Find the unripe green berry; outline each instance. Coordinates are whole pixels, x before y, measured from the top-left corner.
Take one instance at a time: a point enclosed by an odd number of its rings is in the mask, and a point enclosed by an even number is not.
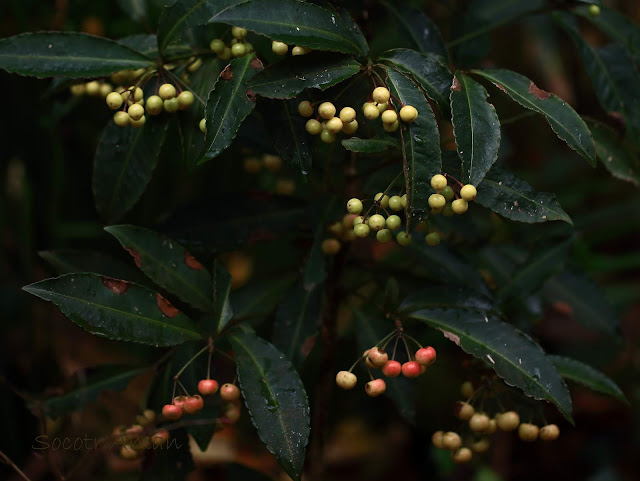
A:
[[[388,196],[381,192],[377,193],[374,197],[374,201],[378,202],[381,207],[385,209],[389,206],[389,200],[390,200]]]
[[[221,54],[224,50],[226,46],[224,42],[220,39],[213,39],[210,44],[210,48],[213,52],[217,54]]]
[[[247,52],[250,53],[254,51],[254,48],[252,44],[248,42],[244,41],[243,44],[244,45]]]
[[[390,123],[383,123],[383,129],[387,132],[392,133],[398,130],[400,124],[398,120],[394,121],[396,122]]]
[[[189,108],[193,104],[195,99],[194,95],[191,91],[185,90],[179,94],[177,98],[180,110],[185,110]]]
[[[343,124],[343,132],[349,135],[353,134],[357,131],[358,127],[358,121],[354,119],[351,122]]]
[[[588,9],[588,12],[591,17],[596,17],[600,15],[600,8],[598,5],[592,4],[591,4]]]
[[[158,95],[153,95],[147,98],[146,105],[146,111],[151,115],[156,115],[160,114],[163,110],[164,106],[164,102]]]
[[[426,235],[425,240],[428,246],[437,246],[440,242],[440,236],[437,232],[433,232]]]
[[[177,97],[172,98],[164,101],[164,110],[169,113],[174,113],[178,111],[179,109],[179,103]]]
[[[394,231],[398,229],[401,225],[402,221],[400,217],[396,215],[390,215],[386,220],[386,227],[390,230]]]
[[[461,198],[468,202],[473,200],[476,198],[477,192],[476,187],[470,184],[466,184],[461,188],[460,193]]]
[[[447,202],[452,200],[454,196],[454,194],[453,190],[450,186],[446,185],[443,189],[440,190],[440,194],[444,196]]]
[[[408,194],[404,194],[401,198],[402,201],[402,205],[403,209],[406,209],[408,204],[407,195]]]
[[[439,191],[443,190],[447,185],[447,181],[446,177],[440,174],[436,174],[438,175],[433,176],[431,180],[431,185],[434,190]]]
[[[409,245],[412,241],[412,237],[411,234],[407,234],[406,232],[402,231],[397,234],[396,239],[396,240],[399,245],[404,247]]]
[[[385,243],[389,242],[392,238],[392,234],[390,230],[388,229],[380,229],[376,234],[376,238],[379,242],[384,243]]]
[[[106,98],[106,102],[109,108],[113,110],[116,110],[120,108],[124,102],[121,95],[116,92],[112,92],[108,94]]]
[[[354,232],[356,237],[361,238],[367,238],[370,233],[370,228],[367,224],[363,223],[360,224],[356,225],[355,225],[353,229]]]
[[[334,142],[336,138],[335,134],[331,132],[327,129],[323,129],[320,135],[320,138],[322,142],[327,143],[332,143]]]
[[[277,41],[273,41],[272,44],[272,52],[277,55],[283,56],[287,54],[288,50],[288,45],[285,43]]]
[[[434,215],[438,215],[443,212],[443,208],[432,208],[431,210],[431,214]]]
[[[343,126],[343,122],[338,117],[334,117],[330,119],[329,119],[326,124],[326,129],[335,134],[340,132],[342,130]]]
[[[128,113],[131,119],[135,121],[139,120],[143,116],[145,111],[143,106],[139,105],[140,104],[135,104],[128,108]]]
[[[158,91],[158,95],[164,100],[168,100],[174,98],[176,94],[176,91],[175,86],[169,83],[166,83],[161,85]]]
[[[306,123],[305,127],[306,131],[312,135],[316,135],[318,134],[323,130],[320,122],[314,119],[309,119]]]
[[[376,232],[384,228],[386,223],[385,219],[382,215],[378,214],[375,214],[370,217],[369,221],[369,225],[370,229]]]
[[[445,217],[450,217],[454,215],[454,214],[451,203],[447,202],[444,207],[443,206],[442,212]]]
[[[382,122],[388,124],[392,124],[396,122],[398,118],[398,117],[397,113],[393,110],[387,110],[382,113],[381,118]]]
[[[245,45],[242,43],[237,43],[231,46],[231,53],[233,57],[240,57],[244,56],[247,52]]]
[[[192,60],[187,67],[188,72],[193,73],[197,71],[201,67],[203,63],[202,58],[193,59],[192,57]]]
[[[227,46],[226,46],[221,53],[218,54],[219,59],[226,61],[230,60],[232,56],[231,48]]]
[[[445,197],[440,194],[431,194],[428,200],[428,203],[430,207],[435,209],[439,209],[443,208],[446,202]]]
[[[314,114],[314,109],[310,102],[306,100],[301,102],[298,105],[298,111],[301,116],[305,117],[309,117]]]
[[[307,49],[305,47],[295,46],[292,49],[292,56],[297,56],[304,55],[308,53]]]
[[[199,123],[199,127],[201,131],[203,134],[206,133],[206,119],[204,118],[202,118]]]
[[[331,119],[335,116],[336,110],[335,105],[330,102],[324,102],[319,105],[318,109],[318,113],[320,117],[327,120]]]
[[[370,120],[377,119],[380,114],[380,113],[377,108],[373,103],[367,103],[363,108],[363,113],[366,118]]]
[[[353,198],[348,201],[346,205],[347,209],[348,212],[354,214],[359,214],[362,212],[363,206],[362,201],[357,198]]]
[[[130,125],[135,128],[140,128],[144,125],[146,121],[146,117],[143,115],[140,119],[136,120],[133,120],[133,118],[130,122]]]
[[[389,208],[394,211],[400,211],[404,209],[402,205],[402,198],[398,196],[392,196],[389,200]]]
[[[380,114],[381,114],[387,110],[388,110],[388,103],[386,102],[382,103],[375,103],[376,106]]]
[[[113,117],[114,123],[118,126],[123,127],[128,126],[131,120],[130,116],[125,112],[121,111],[119,111],[114,114],[114,119]]]
[[[387,103],[390,97],[390,93],[388,89],[384,87],[378,87],[373,90],[372,97],[375,102],[380,103]]]
[[[232,26],[232,36],[237,39],[241,39],[245,38],[247,34],[247,30],[243,28],[234,26],[233,28]]]
[[[400,109],[400,117],[403,122],[410,123],[416,120],[418,116],[418,112],[414,107],[409,105],[406,105]]]
[[[460,215],[465,213],[468,209],[468,204],[466,200],[462,199],[457,199],[452,202],[452,209],[455,214],[459,214]]]
[[[349,123],[353,121],[356,117],[356,111],[351,107],[345,107],[341,109],[339,116],[340,120],[344,123]]]

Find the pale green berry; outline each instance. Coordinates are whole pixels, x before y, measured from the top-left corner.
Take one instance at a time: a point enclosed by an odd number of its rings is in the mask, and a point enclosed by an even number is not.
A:
[[[357,131],[358,127],[358,121],[354,119],[354,120],[348,123],[344,123],[343,126],[343,132],[349,135],[353,134]]]
[[[139,128],[143,126],[144,125],[146,121],[146,117],[143,115],[140,119],[136,120],[133,120],[133,118],[130,122],[130,125],[135,128]]]
[[[247,52],[245,45],[242,43],[237,43],[231,46],[231,53],[233,57],[240,57],[244,56]]]
[[[114,114],[114,119],[113,117],[114,123],[118,126],[123,127],[128,126],[131,121],[130,117],[127,113],[122,111],[119,111]]]
[[[362,224],[366,224],[367,222],[364,217],[364,216],[359,215],[361,216],[357,216],[353,221],[353,225],[354,227],[357,225]]]
[[[389,230],[394,231],[398,229],[401,226],[402,222],[400,217],[396,215],[390,215],[386,220],[386,226]]]
[[[334,142],[336,138],[335,134],[326,129],[323,129],[320,135],[320,138],[322,142],[327,143],[332,143]]]
[[[218,54],[218,56],[221,60],[226,61],[230,60],[232,57],[232,55],[231,48],[227,46],[224,49],[221,53]]]
[[[389,200],[389,208],[394,211],[400,211],[404,209],[402,205],[402,201],[401,197],[397,196],[392,196]]]
[[[375,214],[370,217],[368,226],[369,225],[370,229],[377,232],[378,231],[384,228],[386,223],[385,219],[382,215],[378,214]]]
[[[138,104],[133,104],[135,105],[130,106],[128,110],[128,113],[130,117],[133,121],[137,121],[141,119],[144,115],[145,110],[142,106]]]
[[[588,9],[588,12],[591,17],[596,17],[600,15],[600,8],[598,5],[592,4],[591,4]]]
[[[428,234],[425,238],[427,245],[432,246],[437,246],[440,242],[440,236],[437,232],[433,232]]]
[[[448,185],[441,189],[440,194],[444,196],[447,202],[452,200],[454,196],[454,194],[453,189],[449,186]]]
[[[454,215],[454,213],[452,208],[452,204],[449,202],[447,202],[442,210],[443,215],[446,217],[450,217]]]
[[[356,198],[352,198],[347,202],[346,207],[348,212],[354,214],[359,214],[362,212],[363,206],[362,202],[360,199]]]
[[[385,243],[389,242],[392,238],[392,234],[390,230],[388,229],[380,229],[376,234],[376,238],[379,242],[384,243]]]
[[[160,114],[163,110],[164,104],[163,100],[157,95],[153,95],[147,98],[146,105],[146,111],[151,115],[156,115]]]
[[[158,91],[158,95],[164,100],[168,100],[174,98],[176,95],[176,91],[175,86],[169,83],[166,83],[161,85]]]
[[[309,119],[306,123],[305,127],[306,131],[312,135],[316,135],[318,134],[323,130],[320,122],[314,119]]]
[[[402,205],[403,209],[406,209],[408,204],[407,198],[407,194],[404,194],[401,199],[402,199]]]
[[[357,238],[365,238],[369,235],[370,231],[370,227],[366,224],[362,223],[355,226],[354,226],[353,230]]]
[[[396,240],[399,245],[404,247],[409,245],[412,241],[412,237],[411,234],[407,234],[406,232],[402,231],[397,234],[396,239]]]
[[[199,127],[201,131],[203,134],[206,133],[206,119],[204,118],[203,117],[199,123]]]
[[[203,62],[201,58],[193,59],[192,57],[192,59],[188,66],[187,67],[188,72],[193,73],[200,69],[201,65],[202,66]]]
[[[106,102],[109,108],[113,110],[116,110],[120,108],[124,102],[121,95],[116,92],[112,92],[108,94],[106,98]]]
[[[292,56],[298,56],[307,54],[308,52],[304,47],[296,46],[295,45],[292,49]]]
[[[179,103],[177,98],[175,97],[174,97],[164,101],[164,110],[169,113],[174,113],[178,111],[179,109]]]
[[[242,39],[246,37],[247,35],[247,30],[243,28],[234,26],[233,28],[232,26],[232,36],[237,39]]]
[[[211,41],[210,45],[210,49],[217,54],[221,54],[224,50],[226,46],[224,42],[220,39],[215,39]]]
[[[430,207],[435,209],[439,209],[443,208],[446,202],[445,197],[440,194],[431,194],[428,200],[428,203]]]
[[[87,82],[85,85],[85,91],[87,95],[92,96],[98,96],[100,93],[100,86],[99,82],[94,80],[94,81]]]
[[[285,43],[277,41],[273,41],[272,44],[272,51],[274,54],[282,56],[287,54],[288,50],[288,45]]]
[[[309,117],[314,114],[314,109],[312,105],[309,101],[306,100],[301,102],[298,105],[298,111],[301,116],[305,117]]]
[[[195,99],[194,95],[191,91],[185,90],[179,94],[177,98],[180,110],[185,110],[189,108],[193,104]]]
[[[385,193],[379,192],[381,193],[377,193],[374,197],[374,201],[379,202],[379,204],[382,208],[386,209],[389,205],[389,196],[384,194]]]

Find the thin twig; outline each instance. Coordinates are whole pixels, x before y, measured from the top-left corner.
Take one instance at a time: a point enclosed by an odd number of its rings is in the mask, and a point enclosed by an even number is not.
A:
[[[4,462],[10,466],[26,481],[31,481],[29,477],[10,459],[7,455],[0,450],[0,456],[4,461]]]

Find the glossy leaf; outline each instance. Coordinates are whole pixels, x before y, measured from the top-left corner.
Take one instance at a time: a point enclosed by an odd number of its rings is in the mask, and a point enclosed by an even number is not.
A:
[[[381,3],[387,8],[392,15],[398,28],[399,33],[409,37],[414,48],[423,53],[432,53],[444,58],[448,58],[448,54],[440,33],[436,24],[421,11],[413,8],[405,4],[383,0]]]
[[[372,315],[371,313],[362,311],[358,309],[353,310],[356,323],[356,334],[359,350],[363,352],[375,345],[385,336],[391,332],[395,327],[393,323],[381,316]],[[417,389],[415,380],[407,379],[402,377],[398,378],[385,378],[386,388],[385,395],[393,401],[401,416],[411,424],[415,423],[416,411],[416,393]],[[367,371],[365,367],[357,367],[355,375],[359,375],[359,369],[362,369],[362,376],[365,383],[370,379],[363,374]]]
[[[130,381],[145,372],[145,368],[139,368],[133,369],[129,366],[101,366],[87,376],[82,385],[60,396],[48,399],[43,404],[44,412],[48,417],[55,418],[67,413],[82,409],[86,404],[96,402],[100,394],[106,390],[117,391],[121,391],[125,389]]]
[[[69,274],[45,280],[23,287],[25,291],[57,305],[70,320],[91,334],[113,340],[120,340],[156,346],[170,346],[197,339],[201,337],[192,321],[161,296],[149,289],[139,285],[91,273]]]
[[[230,145],[243,121],[255,107],[255,96],[247,89],[247,83],[262,67],[262,63],[255,60],[255,53],[241,58],[233,59],[220,75],[209,95],[205,109],[206,131],[203,152],[200,159],[199,164],[203,163],[217,156]]]
[[[481,205],[504,217],[515,221],[527,223],[534,223],[559,220],[572,224],[572,220],[559,204],[554,194],[534,191],[529,184],[517,177],[500,164],[495,164],[486,176],[479,187],[476,202]]]
[[[299,369],[313,347],[318,330],[322,311],[323,295],[323,290],[321,286],[317,286],[309,290],[305,288],[302,282],[297,282],[285,295],[279,305],[275,315],[273,343],[292,363],[295,367]]]
[[[294,0],[250,0],[241,4],[226,9],[211,18],[209,22],[219,22],[241,27],[285,43],[307,47],[317,50],[328,50],[359,55],[365,55],[367,50],[364,38],[351,19],[345,16],[308,2],[302,2]]]
[[[237,367],[238,378],[248,411],[261,439],[269,451],[273,453],[281,466],[293,479],[300,480],[310,431],[309,404],[304,386],[293,366],[277,348],[250,332],[235,332],[229,336],[234,350]]]
[[[303,175],[306,175],[310,171],[312,163],[312,157],[309,139],[309,135],[305,129],[306,119],[300,116],[297,110],[297,101],[281,100],[283,101],[270,101],[267,105],[271,112],[270,117],[273,121],[267,122],[266,126],[268,130],[274,146],[280,156],[292,167]]]
[[[324,57],[316,55],[308,55],[301,57],[292,57],[276,63],[259,73],[249,82],[248,86],[255,94],[270,98],[286,99],[293,98],[306,88],[311,88],[324,90],[351,77],[360,71],[361,65],[353,59],[330,56]]]
[[[586,71],[593,85],[597,97],[604,110],[610,114],[621,116],[625,122],[627,137],[635,142],[640,135],[640,75],[635,67],[634,60],[623,45],[619,43],[613,43],[598,49],[593,47],[582,37],[572,16],[565,13],[555,12],[553,18],[571,37],[581,57]]]
[[[430,184],[431,177],[441,172],[441,158],[440,141],[438,127],[432,110],[426,98],[415,83],[405,75],[391,68],[387,68],[388,80],[391,91],[403,105],[412,105],[418,110],[418,118],[403,131],[402,140],[407,160],[408,180],[409,188],[407,194],[409,205],[409,213],[416,222],[425,217],[428,204],[428,197],[432,192]]]
[[[501,136],[500,123],[495,108],[487,100],[488,94],[484,87],[461,72],[457,72],[451,88],[451,102],[452,120],[458,153],[462,160],[462,177],[461,182],[478,186],[497,159]]]
[[[152,34],[135,34],[118,39],[118,43],[119,43],[139,52],[150,58],[155,59],[159,56],[157,36]],[[192,52],[192,48],[185,43],[169,45],[165,52],[164,51],[165,56],[182,56],[190,54]]]
[[[422,54],[413,50],[400,48],[385,52],[380,59],[386,63],[410,75],[422,88],[428,97],[434,101],[445,115],[449,115],[450,106],[449,102],[450,88],[453,80],[453,76],[446,62],[439,56],[432,54]]]
[[[423,309],[440,308],[456,308],[461,309],[466,308],[481,311],[490,311],[494,309],[493,301],[488,297],[479,294],[469,289],[449,286],[435,286],[422,290],[418,290],[411,293],[403,300],[398,309],[399,312],[409,312]]]
[[[110,121],[103,131],[96,152],[92,182],[94,196],[96,207],[109,223],[115,222],[123,217],[126,212],[132,208],[143,194],[151,178],[164,142],[168,125],[167,118],[150,119],[142,128],[119,127]]]
[[[211,312],[213,308],[213,302],[211,297],[212,287],[212,281],[209,273],[200,262],[183,247],[174,240],[147,229],[131,225],[118,225],[105,227],[105,231],[114,236],[120,243],[133,257],[137,266],[152,280],[159,286],[191,305],[201,310]]]
[[[0,39],[0,69],[26,76],[45,77],[61,76],[79,78],[106,76],[124,69],[134,69],[153,66],[153,62],[142,54],[109,39],[81,33],[69,32],[35,32],[21,34],[16,36]]]
[[[587,126],[579,115],[566,102],[555,95],[539,88],[527,77],[505,69],[491,69],[489,70],[474,70],[473,73],[479,75],[495,84],[499,89],[505,92],[514,100],[525,108],[541,114],[546,118],[554,132],[571,148],[586,159],[591,165],[595,165],[595,149],[593,140]]]
[[[629,405],[629,402],[622,391],[614,381],[600,371],[586,364],[571,358],[554,355],[550,355],[549,357],[562,377],[568,380],[576,382],[593,390],[613,397]]]
[[[349,151],[361,153],[381,153],[394,148],[400,149],[400,143],[395,138],[389,137],[370,138],[366,139],[355,137],[351,137],[341,141],[342,145]]]
[[[633,56],[640,58],[640,27],[628,17],[612,8],[600,7],[600,15],[593,17],[588,12],[589,6],[581,6],[574,9],[575,12],[591,21],[599,28],[608,35],[624,45]]]
[[[590,129],[595,142],[596,153],[599,160],[612,175],[617,178],[632,183],[637,186],[640,186],[640,161],[637,155],[617,132],[605,124],[599,122],[587,120],[587,124]]]
[[[554,366],[539,345],[523,332],[485,312],[462,309],[426,309],[413,312],[409,316],[443,331],[448,338],[453,340],[466,352],[482,360],[510,385],[519,387],[527,396],[552,402],[569,422],[573,423],[571,414],[572,404],[567,387]]]
[[[599,287],[584,274],[567,270],[553,277],[546,282],[542,291],[543,297],[549,302],[563,304],[573,318],[587,328],[601,331],[612,337],[618,337],[619,319],[615,311]]]
[[[212,280],[213,294],[213,322],[210,331],[220,333],[226,326],[233,316],[233,310],[230,303],[229,297],[231,289],[232,279],[226,268],[216,261],[214,264]]]
[[[164,8],[160,17],[158,27],[158,49],[163,54],[170,44],[183,39],[188,30],[194,27],[206,24],[209,18],[230,6],[238,4],[242,0],[177,0]]]
[[[550,246],[543,246],[533,250],[526,260],[513,272],[508,281],[500,290],[497,297],[503,302],[507,302],[516,298],[524,298],[530,294],[535,293],[549,277],[563,269],[564,264],[568,257],[570,248],[575,239],[571,237],[561,242],[558,242]]]
[[[273,311],[284,294],[293,281],[292,276],[280,276],[279,278],[266,281],[253,282],[244,287],[234,291],[230,295],[230,301],[233,308],[233,315],[234,319],[241,319],[265,316]]]

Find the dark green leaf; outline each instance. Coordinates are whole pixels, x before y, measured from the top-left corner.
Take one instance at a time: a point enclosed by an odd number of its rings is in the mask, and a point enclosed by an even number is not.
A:
[[[294,101],[283,100],[281,101],[269,101],[268,105],[272,113],[270,116],[271,121],[267,123],[266,127],[269,131],[272,142],[279,155],[292,167],[303,175],[311,171],[312,157],[309,141],[309,136],[305,129],[306,119],[300,116],[297,110],[297,103]]]
[[[77,78],[106,76],[124,69],[134,69],[153,66],[153,62],[142,54],[111,40],[82,33],[68,32],[37,32],[26,33],[12,37],[0,39],[0,68],[12,73],[29,76],[42,77],[64,76]]]
[[[361,153],[381,153],[393,148],[400,148],[399,142],[394,137],[384,137],[365,139],[354,137],[341,140],[342,145],[349,151]]]
[[[551,246],[545,246],[535,249],[521,265],[511,275],[507,284],[502,287],[498,294],[498,298],[503,302],[507,302],[516,298],[524,298],[530,294],[535,293],[550,276],[563,269],[564,264],[567,259],[571,245],[574,243],[575,239],[571,237],[562,242],[558,242]]]
[[[310,3],[293,0],[250,0],[239,5],[227,9],[212,17],[209,22],[220,22],[242,27],[285,43],[308,47],[317,50],[328,50],[359,55],[366,55],[367,51],[364,39],[352,20],[346,16]]]
[[[394,324],[381,316],[372,315],[368,312],[364,312],[357,309],[353,309],[357,328],[356,333],[359,349],[363,351],[370,348],[375,345],[395,328]],[[412,424],[415,423],[416,409],[415,403],[416,395],[416,383],[409,379],[403,378],[385,378],[386,388],[385,395],[392,399],[402,417]]]
[[[384,53],[381,60],[410,75],[422,88],[428,97],[436,103],[444,115],[448,116],[450,107],[449,100],[450,88],[452,84],[453,76],[450,71],[446,62],[439,56],[432,54],[422,54],[413,50],[405,49],[394,49]]]
[[[402,73],[398,72],[391,68],[386,68],[390,90],[399,100],[402,105],[413,105],[419,113],[418,118],[403,131],[402,139],[407,160],[409,187],[407,194],[410,214],[417,222],[424,217],[428,206],[428,197],[432,192],[430,184],[430,178],[441,172],[441,156],[439,130],[432,110],[426,98],[416,84]]]
[[[566,419],[573,424],[571,413],[572,409],[571,399],[567,387],[555,368],[540,346],[523,332],[487,313],[465,309],[425,309],[411,313],[410,317],[422,321],[435,328],[442,330],[448,338],[454,341],[466,352],[482,360],[510,385],[519,387],[528,396],[549,401],[555,404]]]
[[[205,109],[206,130],[203,153],[198,163],[201,164],[218,155],[230,145],[244,119],[255,108],[255,96],[247,89],[247,83],[262,67],[262,63],[255,58],[255,53],[241,58],[234,59],[220,75],[209,95]]]
[[[315,225],[313,243],[303,269],[302,279],[304,289],[311,290],[320,283],[324,282],[327,277],[326,260],[326,256],[322,250],[322,244],[326,236],[326,227],[334,210],[336,199],[335,197],[325,198],[322,206],[317,209],[316,217],[314,221]]]
[[[488,208],[506,218],[519,222],[534,223],[559,220],[572,224],[571,218],[561,207],[554,194],[534,191],[525,181],[517,177],[500,164],[495,164],[486,176],[479,187],[476,202],[483,206]]]
[[[570,271],[566,271],[553,277],[547,281],[541,293],[548,302],[560,302],[568,304],[576,321],[591,329],[596,329],[613,337],[618,336],[618,316],[604,295],[601,289],[583,274]]]
[[[619,115],[624,119],[627,137],[636,143],[640,135],[640,75],[637,70],[632,57],[621,43],[613,43],[598,49],[594,48],[581,36],[573,17],[567,13],[555,12],[554,19],[568,33],[574,42],[582,59],[586,71],[590,78],[599,101],[604,110],[611,114]]]
[[[158,57],[159,55],[156,35],[150,34],[135,34],[119,39],[117,42],[139,52],[150,58],[154,59]],[[182,56],[192,53],[192,48],[186,44],[175,44],[168,47],[165,53],[166,56],[173,55],[178,56]]]
[[[233,316],[233,311],[230,303],[229,296],[231,288],[232,280],[231,276],[224,266],[223,267],[217,260],[214,264],[212,284],[213,286],[213,321],[209,331],[219,333],[223,330]]]
[[[184,481],[187,477],[188,473],[194,470],[195,468],[190,448],[190,442],[186,428],[176,429],[171,431],[171,437],[167,445],[153,450],[154,455],[151,466],[142,471],[140,475],[140,481]]]
[[[476,70],[472,72],[494,83],[497,87],[505,92],[514,100],[525,108],[541,114],[546,118],[554,132],[574,150],[586,159],[591,165],[595,165],[595,149],[593,140],[587,126],[579,115],[566,102],[555,95],[538,88],[530,79],[517,73],[504,69],[492,69],[488,70]]]
[[[208,19],[230,6],[238,4],[240,0],[177,0],[170,5],[165,7],[159,20],[158,31],[158,48],[161,53],[164,53],[168,46],[176,41],[183,40],[187,31],[192,28],[197,26],[206,24]]]
[[[640,186],[640,162],[637,155],[617,132],[603,123],[587,120],[587,124],[590,129],[595,142],[596,153],[599,160],[609,171],[616,178],[630,182],[637,186]]]
[[[588,14],[588,6],[582,6],[575,9],[574,11],[595,24],[604,32],[625,46],[631,54],[640,59],[640,27],[627,16],[611,8],[601,7],[599,15],[594,17]]]
[[[309,290],[305,288],[302,282],[297,282],[285,295],[279,305],[275,315],[273,343],[292,363],[295,367],[299,369],[314,345],[319,326],[319,322],[322,311],[323,291],[322,286],[317,286]]]
[[[52,418],[74,411],[82,409],[84,405],[97,401],[100,394],[105,390],[120,391],[124,390],[131,380],[145,372],[144,368],[133,369],[129,366],[102,366],[87,376],[82,385],[63,395],[46,400],[43,407],[46,415]]]
[[[186,341],[200,339],[200,334],[191,320],[158,294],[144,287],[124,281],[89,273],[63,275],[57,278],[48,279],[23,287],[25,291],[57,305],[69,319],[90,333],[105,338],[139,343],[156,346],[169,346],[179,344]]]
[[[114,278],[125,279],[138,283],[144,284],[147,280],[139,271],[130,265],[119,259],[98,251],[86,251],[82,250],[62,249],[64,250],[42,251],[38,253],[41,258],[51,265],[58,274],[64,274],[76,272],[91,272]]]
[[[408,295],[402,302],[398,309],[401,312],[409,312],[423,309],[442,308],[446,308],[471,309],[479,311],[491,311],[493,308],[493,303],[490,299],[470,290],[462,288],[457,288],[450,286],[434,286],[427,289],[415,291]]]
[[[627,404],[630,404],[622,391],[613,380],[601,372],[586,364],[571,358],[554,355],[550,355],[549,357],[562,377],[568,380],[576,382],[585,386],[593,390],[613,397]]]
[[[267,449],[275,455],[282,468],[295,480],[300,480],[310,431],[309,404],[304,386],[292,364],[271,344],[250,332],[235,332],[230,337],[237,365],[238,378],[251,419]]]
[[[233,317],[239,319],[254,317],[264,316],[268,314],[274,309],[293,280],[292,276],[280,276],[279,278],[267,281],[253,282],[244,287],[232,292],[230,296],[231,307],[233,305]]]
[[[451,89],[451,102],[452,120],[458,153],[462,160],[462,183],[478,186],[497,159],[501,136],[500,123],[497,114],[493,105],[487,102],[488,94],[484,87],[464,74],[457,72]]]
[[[132,208],[142,195],[152,176],[166,135],[168,123],[166,118],[155,118],[148,121],[142,128],[120,127],[110,121],[103,131],[96,152],[92,182],[96,207],[109,223],[120,220],[128,210]]]
[[[213,308],[213,301],[211,297],[212,287],[211,277],[202,264],[177,242],[148,229],[131,225],[118,225],[105,227],[105,231],[117,238],[121,245],[131,254],[139,268],[152,280],[158,285],[187,303],[203,311],[211,312]]]
[[[360,71],[361,65],[356,61],[350,58],[341,58],[332,56],[326,57],[315,55],[308,55],[301,57],[292,57],[274,64],[258,74],[248,83],[248,87],[256,94],[265,97],[283,99],[293,98],[306,88],[313,88],[324,90],[349,78]]]
[[[382,3],[389,11],[397,22],[397,26],[400,33],[409,37],[415,49],[423,53],[432,53],[444,58],[448,58],[448,54],[440,33],[436,24],[421,11],[413,8],[405,4],[383,0]]]

